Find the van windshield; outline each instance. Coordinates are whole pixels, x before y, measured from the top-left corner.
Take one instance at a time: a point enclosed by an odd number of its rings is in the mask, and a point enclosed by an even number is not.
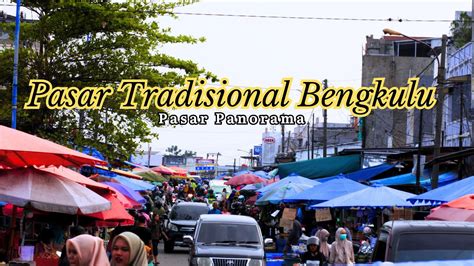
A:
[[[230,224],[208,223],[210,222],[201,224],[197,240],[198,243],[213,244],[261,244],[260,239],[259,232],[256,225],[236,224]]]
[[[394,262],[422,261],[435,260],[470,260],[474,259],[474,234],[464,233],[432,233],[428,234],[401,234],[396,253],[394,258]]]
[[[175,205],[172,209],[169,216],[171,220],[198,220],[201,214],[207,214],[209,210],[210,209],[206,206],[183,205],[182,205]]]

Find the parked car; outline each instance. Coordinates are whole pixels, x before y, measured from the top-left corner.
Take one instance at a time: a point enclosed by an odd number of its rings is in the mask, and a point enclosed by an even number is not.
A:
[[[164,241],[164,251],[168,253],[173,252],[175,246],[180,246],[184,247],[188,246],[183,242],[183,236],[188,235],[193,235],[196,223],[199,218],[201,214],[207,214],[209,210],[209,206],[205,203],[189,202],[177,202],[171,209],[169,216],[165,217],[163,224],[164,232],[168,238],[168,239]]]
[[[185,236],[183,240],[191,246],[191,250],[189,260],[189,265],[194,266],[210,265],[221,266],[225,266],[229,265],[236,266],[258,266],[265,265],[265,260],[264,243],[260,229],[256,221],[252,217],[232,215],[202,215],[197,223],[194,237],[190,236]],[[267,245],[272,245],[271,238],[265,241]]]
[[[372,262],[381,261],[400,262],[419,261],[442,260],[468,260],[474,258],[474,223],[465,222],[443,221],[392,221],[384,224],[380,230],[373,254],[372,258]]]

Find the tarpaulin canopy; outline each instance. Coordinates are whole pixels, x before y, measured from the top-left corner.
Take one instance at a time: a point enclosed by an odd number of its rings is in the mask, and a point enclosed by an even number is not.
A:
[[[280,186],[275,187],[272,189],[264,193],[262,197],[257,200],[255,204],[257,205],[278,204],[284,200],[307,189],[312,187],[314,185],[305,183],[297,182],[288,182],[287,184]]]
[[[31,167],[27,168],[0,171],[0,201],[4,201],[22,207],[29,205],[36,209],[48,212],[54,212],[70,214],[77,214],[79,210],[84,214],[92,213],[107,210],[111,208],[110,202],[84,186],[63,177]]]
[[[95,166],[95,168],[96,168],[107,171],[114,173],[118,175],[120,175],[131,178],[141,180],[142,178],[142,177],[133,173],[129,171],[125,171],[123,170],[110,168],[102,166]]]
[[[339,156],[316,159],[290,163],[278,164],[278,171],[280,178],[285,177],[292,173],[296,173],[302,176],[312,179],[323,177],[333,176],[342,173],[346,173],[353,172],[360,169],[360,155],[350,155],[346,156]]]
[[[263,194],[277,187],[285,186],[289,183],[297,183],[306,184],[310,187],[320,184],[320,182],[303,177],[298,175],[294,173],[291,174],[285,178],[278,181],[270,184],[256,191]]]
[[[231,178],[231,179],[224,183],[226,185],[233,186],[237,186],[251,184],[266,182],[264,181],[266,180],[253,174],[243,174],[241,175],[235,176]]]
[[[272,177],[266,172],[261,170],[259,171],[257,171],[252,174],[254,174],[262,178],[268,179]]]
[[[418,201],[419,202],[423,202],[428,203],[433,205],[437,205],[448,202],[468,194],[474,194],[474,176],[472,176],[467,178],[447,185],[427,192],[410,198],[408,200],[413,203]]]
[[[470,194],[444,204],[437,208],[433,209],[431,213],[425,218],[428,220],[432,220],[455,221],[463,221],[474,222],[474,194]]]
[[[175,171],[165,166],[161,165],[159,166],[157,166],[152,168],[150,168],[154,171],[158,173],[164,174],[167,175],[172,175],[176,172]]]
[[[174,171],[173,175],[178,176],[188,177],[187,176],[188,171],[186,169],[175,166],[169,166],[171,167],[167,167],[173,170]]]
[[[110,201],[111,205],[111,209],[105,211],[94,213],[88,214],[86,216],[98,219],[103,221],[116,222],[132,224],[134,223],[134,218],[127,212],[125,208],[115,196],[110,193],[106,193],[101,196]]]
[[[353,207],[368,208],[403,207],[414,207],[411,203],[407,202],[407,199],[414,196],[415,194],[405,192],[387,187],[378,185],[373,185],[373,186],[342,196],[336,198],[325,202],[310,206],[310,208],[349,208]]]
[[[284,200],[284,202],[308,202],[313,204],[329,200],[357,191],[367,188],[367,186],[343,177],[339,177],[326,182],[312,187],[302,192],[295,195],[289,197]]]
[[[406,173],[408,174],[404,174],[387,178],[371,181],[372,184],[378,184],[386,186],[403,185],[412,184],[416,184],[416,176],[411,173]],[[457,179],[457,173],[453,172],[447,172],[439,175],[439,187],[446,185],[453,182]],[[420,177],[420,185],[428,189],[431,189],[431,179],[426,177]]]
[[[141,191],[152,190],[156,187],[155,186],[147,182],[140,180],[133,179],[118,175],[116,176],[111,178],[116,180],[122,184],[134,190],[135,191]]]
[[[244,174],[248,174],[252,172],[248,170],[244,170],[234,173],[234,176],[243,175]]]
[[[29,166],[39,166],[43,165],[47,166],[51,165],[60,166],[80,166],[86,164],[92,165],[96,164],[107,165],[104,161],[60,145],[45,139],[34,136],[27,133],[0,125],[0,169],[5,169]]]
[[[150,169],[136,169],[138,170],[133,169],[135,170],[131,173],[141,176],[143,180],[154,182],[165,182],[169,180],[160,174]]]
[[[341,176],[358,182],[370,180],[376,176],[385,172],[392,169],[395,165],[386,164],[382,164],[380,165],[379,165],[362,169],[352,172],[324,178],[322,178],[316,179],[320,182],[327,182],[327,181],[341,177]]]
[[[126,186],[119,183],[111,182],[104,182],[104,184],[114,188],[125,196],[135,201],[143,204],[146,203],[146,199],[143,197],[138,193],[132,189]]]

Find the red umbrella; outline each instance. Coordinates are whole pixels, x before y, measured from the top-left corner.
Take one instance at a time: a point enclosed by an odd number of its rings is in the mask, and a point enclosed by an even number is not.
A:
[[[188,172],[187,170],[176,166],[170,166],[169,169],[170,169],[174,171],[175,171],[174,175],[181,176],[182,176],[186,177]]]
[[[102,211],[103,212],[94,213],[85,215],[89,217],[95,218],[102,221],[113,222],[125,223],[129,224],[134,222],[134,218],[127,212],[125,208],[117,198],[111,193],[103,194],[101,196],[110,201],[112,206],[110,210]]]
[[[433,209],[431,213],[425,218],[428,220],[432,220],[455,221],[467,221],[474,222],[474,194],[470,194],[457,199],[442,205],[440,207]]]
[[[67,166],[80,166],[86,164],[92,165],[97,164],[106,165],[106,162],[74,150],[68,148],[47,140],[10,128],[4,126],[0,126],[0,168],[9,169],[35,165],[38,166],[44,165]]]
[[[232,186],[237,186],[250,184],[261,183],[266,181],[265,179],[261,178],[256,175],[252,174],[243,174],[241,175],[235,176],[233,177],[228,181],[224,183],[224,184]]]
[[[156,167],[150,168],[154,171],[162,174],[168,175],[172,175],[176,172],[175,171],[169,168],[162,165]]]

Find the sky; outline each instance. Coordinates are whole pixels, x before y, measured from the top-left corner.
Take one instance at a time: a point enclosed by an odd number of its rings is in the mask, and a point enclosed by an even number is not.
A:
[[[411,36],[439,37],[443,34],[449,34],[450,21],[454,19],[456,10],[471,10],[471,1],[451,0],[439,1],[418,0],[378,1],[264,1],[203,1],[191,5],[177,8],[175,12],[190,13],[279,16],[360,19],[386,19],[391,18],[395,21],[376,21],[278,18],[280,19],[180,14],[178,20],[167,17],[158,19],[161,25],[171,27],[173,34],[184,34],[206,38],[206,42],[194,45],[184,44],[167,45],[161,48],[164,52],[180,58],[192,60],[219,77],[227,77],[231,86],[258,86],[264,88],[271,86],[279,86],[283,77],[293,77],[293,84],[290,96],[295,102],[299,99],[300,79],[328,79],[330,86],[349,86],[357,88],[361,85],[362,58],[366,37],[372,35],[376,38],[382,38],[384,28],[390,28]],[[228,114],[281,114],[282,110],[265,111],[260,109],[248,111],[223,109],[206,111],[202,110],[187,111],[183,110],[172,111],[171,114],[209,114],[211,118],[206,126],[184,126],[155,128],[161,137],[151,144],[152,150],[164,152],[170,145],[178,145],[179,149],[196,151],[198,155],[206,157],[207,153],[221,153],[218,164],[232,164],[235,157],[238,163],[245,163],[238,158],[255,145],[261,144],[262,134],[267,126],[218,126],[213,124],[213,112],[222,111]],[[345,110],[328,110],[328,122],[349,123],[349,112]],[[320,109],[300,110],[288,109],[284,113],[303,114],[307,120],[313,111],[317,117],[323,117]],[[408,20],[436,20],[436,22],[416,22]]]
[[[455,11],[460,10],[470,11],[472,7],[469,0],[399,0],[395,1],[381,0],[318,0],[294,1],[244,0],[236,1],[202,0],[198,3],[174,9],[180,13],[192,13],[324,18],[330,19],[261,18],[179,14],[177,19],[166,17],[157,18],[162,27],[170,27],[174,35],[183,34],[206,38],[206,42],[194,45],[186,44],[165,45],[159,49],[165,53],[181,58],[195,61],[202,67],[220,77],[229,78],[230,87],[260,87],[279,86],[283,77],[294,77],[290,97],[296,103],[301,92],[299,83],[301,79],[328,79],[330,86],[360,87],[361,83],[362,56],[367,36],[382,37],[384,28],[390,28],[410,36],[439,37],[443,34],[449,34],[450,21],[454,19]],[[154,128],[160,137],[151,143],[152,150],[163,152],[172,145],[177,145],[180,149],[196,151],[198,156],[206,157],[207,153],[220,153],[219,164],[232,164],[235,158],[238,164],[246,162],[238,158],[248,154],[248,150],[261,143],[264,130],[272,126],[244,126],[214,125],[213,115],[215,111],[222,111],[228,114],[277,114],[286,113],[303,115],[307,120],[313,112],[322,121],[321,109],[297,110],[291,108],[286,110],[180,110],[172,110],[171,114],[208,114],[211,118],[206,126],[182,126]],[[350,113],[346,110],[328,110],[328,122],[348,123]],[[408,21],[410,20],[435,20],[438,22]],[[362,21],[362,19],[380,19],[384,21]],[[294,130],[291,126],[286,130]],[[392,23],[386,20],[392,18]],[[147,150],[146,144],[142,149]]]

